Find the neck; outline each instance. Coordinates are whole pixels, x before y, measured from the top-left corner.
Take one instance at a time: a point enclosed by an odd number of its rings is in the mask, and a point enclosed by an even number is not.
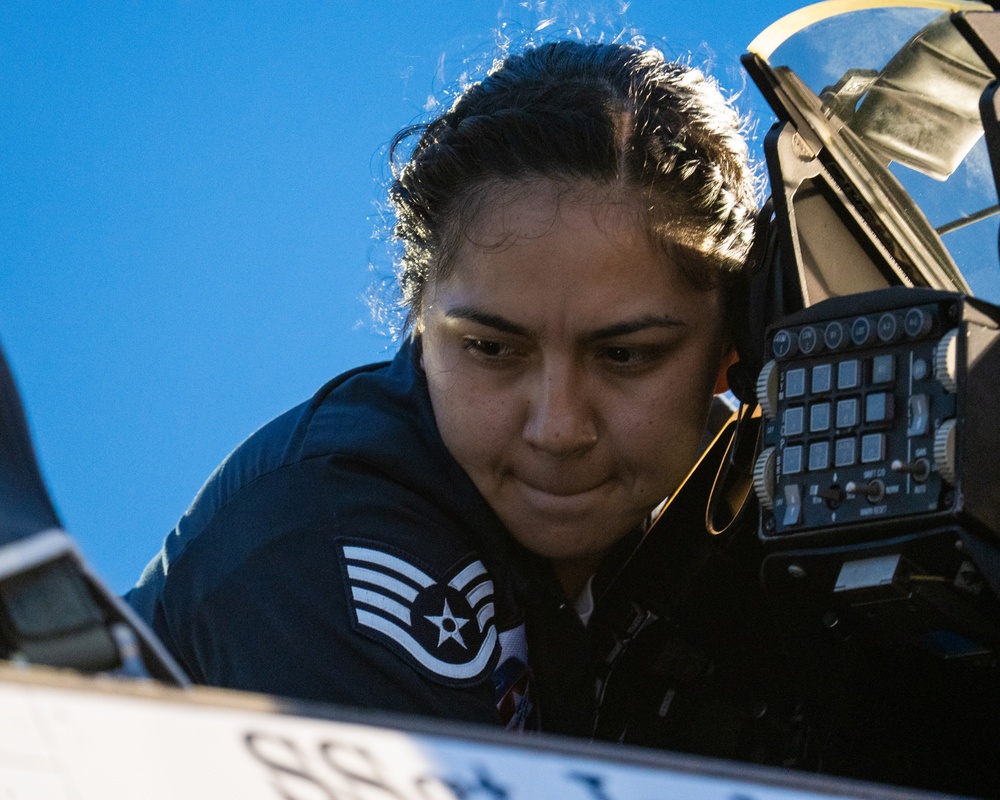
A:
[[[573,601],[580,595],[591,576],[595,573],[604,554],[598,554],[578,558],[553,560],[553,566],[555,574],[568,598]]]

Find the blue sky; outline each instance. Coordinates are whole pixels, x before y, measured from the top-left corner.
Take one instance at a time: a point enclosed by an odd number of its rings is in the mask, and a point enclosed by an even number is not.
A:
[[[390,264],[380,207],[387,179],[386,149],[395,131],[421,118],[468,74],[475,75],[490,63],[498,35],[520,42],[582,25],[592,37],[633,29],[674,57],[691,57],[733,90],[743,86],[738,57],[757,32],[798,4],[784,0],[691,3],[663,0],[555,4],[442,0],[270,3],[157,1],[153,2],[4,3],[0,20],[0,337],[23,395],[41,465],[61,517],[92,564],[115,591],[127,590],[217,463],[248,434],[346,368],[390,355],[394,343],[371,318],[365,299],[375,265],[386,275]],[[744,107],[761,106],[751,86]],[[535,35],[531,31],[553,16],[557,20]]]

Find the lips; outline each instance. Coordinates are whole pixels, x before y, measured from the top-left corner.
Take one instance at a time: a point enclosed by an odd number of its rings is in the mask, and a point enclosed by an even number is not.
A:
[[[599,489],[609,481],[607,477],[596,481],[592,480],[564,479],[558,477],[549,479],[536,480],[515,475],[515,479],[531,492],[558,498],[569,498],[584,495]]]

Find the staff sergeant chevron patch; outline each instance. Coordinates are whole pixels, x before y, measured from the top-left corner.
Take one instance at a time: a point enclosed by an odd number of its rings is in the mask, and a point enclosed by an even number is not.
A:
[[[471,555],[438,580],[402,553],[373,542],[343,541],[340,548],[355,630],[387,646],[434,680],[450,685],[466,685],[479,682],[492,670],[499,652],[499,640],[494,621],[494,586],[483,564]]]

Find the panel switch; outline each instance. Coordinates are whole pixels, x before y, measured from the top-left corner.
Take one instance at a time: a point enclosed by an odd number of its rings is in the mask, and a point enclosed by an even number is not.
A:
[[[801,492],[798,484],[788,484],[784,485],[785,513],[783,519],[783,526],[797,525],[801,523],[802,511]]]
[[[908,421],[907,436],[920,436],[928,433],[929,425],[929,402],[927,394],[917,394],[910,397],[908,403]]]

